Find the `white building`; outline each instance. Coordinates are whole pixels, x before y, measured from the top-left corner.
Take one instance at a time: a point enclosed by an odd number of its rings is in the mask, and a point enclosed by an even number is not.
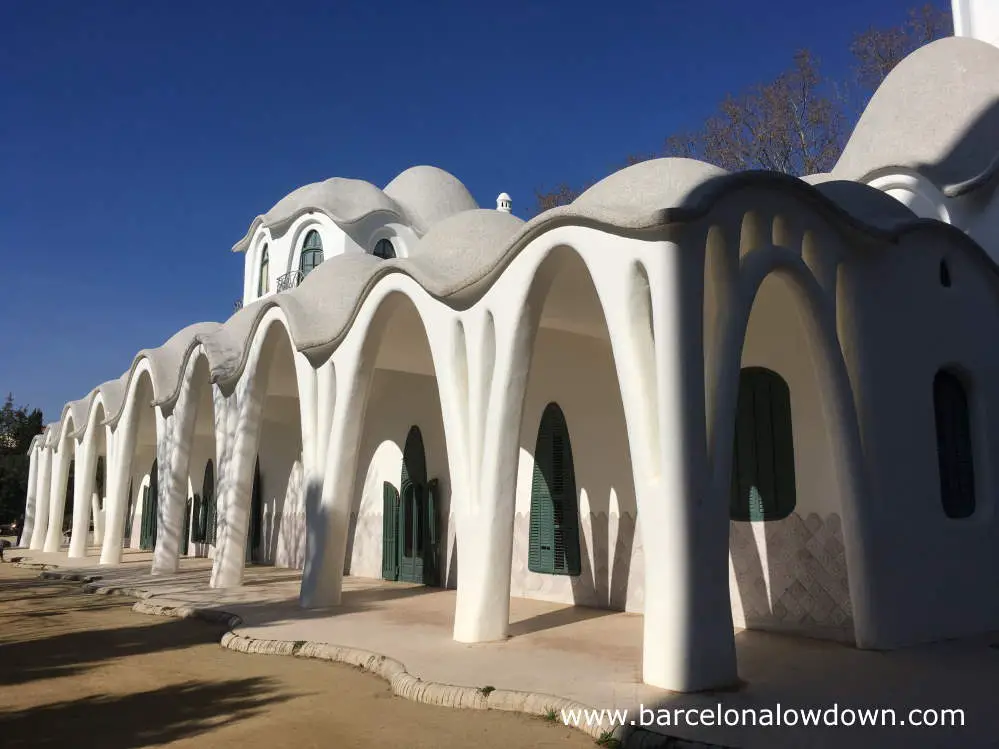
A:
[[[383,189],[359,180],[337,179],[301,187],[258,218],[232,250],[245,254],[244,307],[224,323],[193,324],[156,349],[140,351],[125,374],[71,403],[33,444],[23,544],[58,551],[68,462],[77,461],[71,558],[85,555],[91,513],[103,564],[119,562],[123,546],[155,546],[153,572],[174,572],[180,554],[213,556],[212,586],[239,585],[246,560],[304,568],[300,603],[309,608],[339,603],[344,573],[457,587],[454,639],[473,643],[507,636],[511,595],[643,613],[645,682],[682,692],[726,685],[737,679],[733,627],[787,631],[887,648],[998,629],[999,499],[999,356],[991,342],[999,339],[999,202],[993,196],[998,161],[999,49],[975,38],[950,38],[927,46],[903,62],[877,92],[834,172],[801,180],[768,173],[734,174],[684,158],[647,161],[613,174],[567,205],[523,223],[502,194],[496,210],[481,210],[458,179],[432,166],[407,169]],[[958,29],[989,39],[984,7],[975,1],[958,3]],[[98,457],[107,464],[106,493],[94,488]]]

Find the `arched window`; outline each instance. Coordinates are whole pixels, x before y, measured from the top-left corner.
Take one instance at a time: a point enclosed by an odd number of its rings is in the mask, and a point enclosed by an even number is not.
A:
[[[269,292],[269,258],[268,245],[264,244],[261,254],[259,270],[257,296],[260,297]]]
[[[957,519],[970,517],[975,511],[973,452],[968,398],[964,385],[956,375],[945,370],[941,370],[936,373],[933,386],[938,458],[942,505],[947,517]]]
[[[794,451],[789,387],[783,378],[775,372],[761,367],[747,367],[740,372],[730,503],[730,519],[737,521],[768,521],[786,519],[796,507]]]
[[[385,260],[392,259],[397,257],[393,243],[388,238],[384,238],[377,241],[372,254],[375,256]]]
[[[324,257],[322,244],[320,236],[317,230],[310,230],[306,236],[301,253],[299,267],[303,277],[309,273],[316,267],[323,262]]]
[[[535,451],[531,499],[528,563],[529,570],[538,573],[570,575],[580,575],[580,565],[578,504],[571,447],[567,425],[562,411],[556,403],[549,403],[544,410],[538,432]]]

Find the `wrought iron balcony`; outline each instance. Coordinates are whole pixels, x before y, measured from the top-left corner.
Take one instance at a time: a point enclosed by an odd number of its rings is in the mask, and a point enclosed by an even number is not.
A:
[[[305,275],[302,270],[295,270],[280,276],[277,280],[276,291],[279,292],[294,288],[301,283]]]
[[[241,300],[235,300],[233,304],[233,310],[234,312],[238,312],[243,306],[243,301]]]

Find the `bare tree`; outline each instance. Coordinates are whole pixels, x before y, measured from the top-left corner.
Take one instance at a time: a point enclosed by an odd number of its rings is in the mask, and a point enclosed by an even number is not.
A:
[[[756,84],[738,95],[728,95],[698,129],[668,136],[660,154],[628,157],[629,165],[659,155],[695,158],[732,171],[763,169],[798,176],[831,170],[838,158],[853,124],[873,92],[896,65],[916,48],[952,32],[951,13],[929,3],[910,10],[906,21],[894,28],[871,28],[854,36],[850,49],[856,63],[851,80],[843,81],[828,80],[821,75],[818,61],[807,48],[795,53],[791,67],[768,83]],[[536,207],[538,212],[573,201],[582,191],[563,183],[550,192],[536,191]]]
[[[899,62],[918,48],[930,42],[953,33],[953,24],[950,12],[929,3],[910,10],[906,22],[898,26],[887,28],[870,28],[855,35],[850,48],[856,63],[855,71],[857,82],[868,94],[872,93]]]
[[[717,113],[708,118],[699,131],[671,136],[665,143],[664,155],[697,158],[731,171],[762,169],[797,175],[829,170],[842,148],[845,120],[834,96],[829,92],[820,75],[817,62],[807,49],[795,53],[793,67],[768,83],[756,85],[737,97],[729,95],[721,104]]]

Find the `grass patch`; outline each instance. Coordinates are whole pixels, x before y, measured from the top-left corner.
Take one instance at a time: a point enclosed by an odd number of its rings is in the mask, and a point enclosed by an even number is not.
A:
[[[595,741],[596,745],[610,749],[619,749],[622,745],[620,740],[613,736],[612,732],[608,731],[604,731]]]

